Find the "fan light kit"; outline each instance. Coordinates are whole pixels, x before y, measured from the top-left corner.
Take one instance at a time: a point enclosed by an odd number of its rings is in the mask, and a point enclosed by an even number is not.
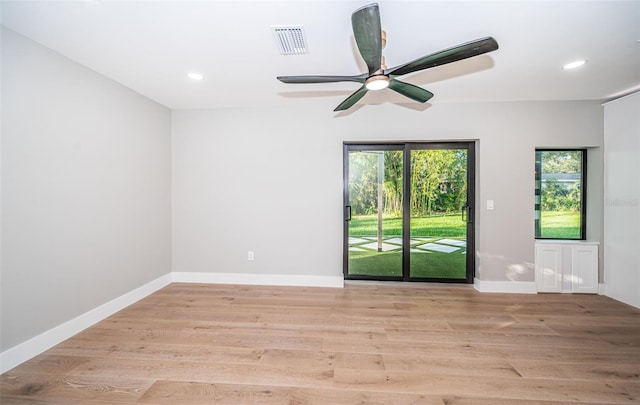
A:
[[[469,58],[489,52],[498,50],[498,43],[491,36],[456,46],[425,56],[405,64],[388,69],[385,63],[382,50],[386,44],[386,34],[381,28],[379,9],[378,4],[372,3],[354,11],[351,18],[354,37],[360,54],[367,65],[368,72],[359,75],[347,76],[314,75],[306,76],[278,76],[277,79],[284,83],[296,84],[341,82],[348,81],[362,83],[361,87],[336,107],[333,111],[340,111],[348,109],[356,103],[370,90],[381,90],[388,87],[392,90],[413,100],[423,103],[433,97],[432,93],[422,88],[396,79],[396,77]]]
[[[382,75],[374,76],[368,78],[365,82],[365,86],[368,90],[372,90],[374,91],[383,89],[389,87],[389,77]]]

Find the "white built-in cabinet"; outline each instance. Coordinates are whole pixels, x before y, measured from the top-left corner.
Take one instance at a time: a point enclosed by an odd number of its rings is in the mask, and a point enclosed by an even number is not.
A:
[[[535,244],[535,275],[538,292],[598,293],[598,243],[586,241],[538,240]]]

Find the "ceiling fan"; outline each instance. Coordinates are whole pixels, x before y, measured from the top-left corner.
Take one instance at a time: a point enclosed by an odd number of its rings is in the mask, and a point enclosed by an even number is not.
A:
[[[380,90],[387,87],[396,92],[413,100],[423,103],[433,97],[432,93],[422,88],[396,79],[395,77],[480,55],[498,49],[498,43],[491,36],[459,45],[434,53],[395,67],[387,69],[382,54],[382,50],[386,44],[386,35],[381,26],[378,4],[372,3],[358,9],[352,13],[352,24],[354,37],[360,53],[368,68],[368,73],[350,76],[311,75],[305,76],[280,76],[276,78],[285,83],[301,84],[306,83],[325,83],[349,81],[362,83],[361,87],[336,107],[333,111],[341,111],[350,108],[357,102],[370,90]]]

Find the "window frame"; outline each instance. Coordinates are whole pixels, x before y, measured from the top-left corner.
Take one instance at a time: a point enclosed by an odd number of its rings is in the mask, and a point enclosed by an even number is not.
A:
[[[534,194],[534,236],[535,240],[586,240],[586,227],[587,223],[586,219],[587,209],[586,201],[587,183],[587,157],[588,153],[586,148],[535,148],[535,171]],[[538,153],[542,152],[580,152],[581,156],[580,175],[580,236],[576,238],[559,238],[538,236],[542,229],[540,229],[542,213],[541,205],[542,205],[541,194],[542,186],[541,182],[542,172],[542,161],[538,159]]]

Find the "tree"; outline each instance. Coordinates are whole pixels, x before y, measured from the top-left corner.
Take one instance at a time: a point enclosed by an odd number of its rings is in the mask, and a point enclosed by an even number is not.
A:
[[[410,183],[411,187],[410,208],[412,216],[432,215],[436,213],[445,213],[458,212],[466,202],[467,184],[467,152],[462,149],[427,149],[423,150],[412,150],[410,155],[411,171]],[[349,157],[349,183],[350,201],[353,215],[370,215],[378,212],[378,191],[377,187],[379,158],[383,157],[384,162],[383,203],[383,214],[397,216],[402,212],[403,200],[404,153],[400,150],[394,151],[351,151]]]
[[[571,183],[564,183],[560,182],[553,176],[548,176],[555,174],[570,174],[581,173],[582,169],[582,151],[572,151],[538,151],[541,167],[542,174],[547,176],[543,177],[541,183],[541,207],[543,211],[580,211],[581,197],[579,182]]]
[[[403,160],[404,156],[402,151],[384,151],[385,163],[384,189],[385,201],[385,213],[396,215],[402,212],[403,196]]]
[[[365,215],[374,214],[376,207],[377,195],[376,172],[377,156],[373,153],[358,151],[350,152],[349,159],[349,185],[350,203],[353,215]]]
[[[579,173],[581,170],[581,151],[544,151],[542,154],[542,173],[552,173],[556,174],[563,173]]]
[[[440,150],[414,150],[411,157],[412,169],[412,215],[431,215],[435,212],[444,213],[457,212],[466,200],[467,182],[467,158],[465,150],[447,149]]]

